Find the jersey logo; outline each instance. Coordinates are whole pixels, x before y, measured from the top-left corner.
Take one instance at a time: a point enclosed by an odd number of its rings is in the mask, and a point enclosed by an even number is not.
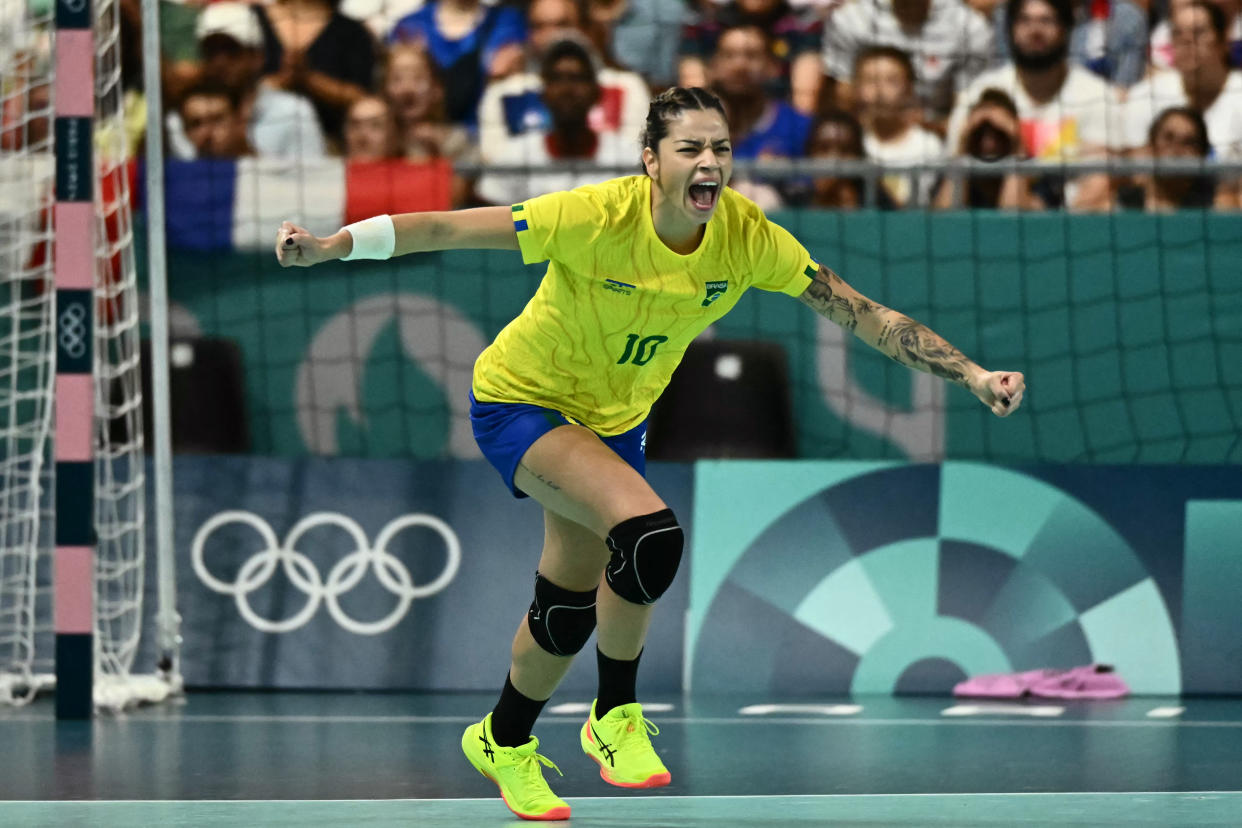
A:
[[[604,289],[627,296],[631,295],[636,286],[613,279],[604,279]]]
[[[700,307],[708,307],[725,293],[728,285],[727,280],[705,282],[706,296]]]

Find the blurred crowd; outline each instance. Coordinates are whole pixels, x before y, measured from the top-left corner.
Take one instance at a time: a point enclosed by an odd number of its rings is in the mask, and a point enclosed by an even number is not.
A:
[[[513,203],[539,193],[608,178],[627,166],[638,172],[638,140],[651,94],[674,84],[707,86],[722,99],[729,116],[735,160],[804,158],[867,161],[893,168],[869,187],[862,176],[738,176],[733,185],[764,206],[989,208],[1097,210],[1240,206],[1238,176],[1183,164],[1176,174],[1118,173],[1106,163],[1123,158],[1242,161],[1242,0],[524,0],[274,0],[162,1],[161,24],[165,150],[171,159],[341,156],[350,164],[412,163],[436,172],[452,206]],[[1106,162],[1084,171],[964,164],[965,174],[945,175],[942,161]],[[124,37],[137,44],[142,23],[137,0],[122,0]],[[131,72],[130,87],[141,98],[141,72]],[[141,144],[143,118],[136,118],[132,141]]]

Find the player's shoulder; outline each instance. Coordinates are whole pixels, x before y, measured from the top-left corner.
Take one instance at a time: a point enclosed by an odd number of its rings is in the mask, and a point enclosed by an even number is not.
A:
[[[571,195],[583,208],[598,211],[601,217],[609,223],[633,220],[639,216],[639,209],[646,204],[644,185],[647,176],[634,175],[610,179],[599,183],[583,185],[568,191]]]
[[[720,222],[720,232],[716,233],[717,241],[736,254],[748,250],[753,252],[772,243],[775,235],[780,235],[779,226],[772,222],[759,205],[744,195],[731,188],[724,188],[716,214],[711,220]]]
[[[744,195],[731,187],[726,187],[722,192],[718,209],[718,214],[722,216],[728,224],[744,227],[749,226],[753,228],[756,224],[767,223],[767,217],[760,206]]]
[[[596,239],[600,233],[609,233],[629,227],[641,216],[640,209],[647,204],[640,196],[643,176],[631,176],[552,192],[532,198],[530,202],[537,215],[550,217],[554,214],[558,217],[555,221],[560,232],[590,233]]]

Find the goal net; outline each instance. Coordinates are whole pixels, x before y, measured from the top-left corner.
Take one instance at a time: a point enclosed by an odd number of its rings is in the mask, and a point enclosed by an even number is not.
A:
[[[0,92],[3,96],[3,141],[0,151],[0,415],[2,486],[0,497],[0,700],[22,704],[53,684],[52,553],[54,546],[54,439],[55,311],[51,219],[55,186],[53,91],[55,86],[50,13],[36,13],[22,0],[0,0]],[[154,613],[143,602],[146,574],[146,469],[143,443],[137,271],[134,257],[131,202],[135,169],[132,131],[126,130],[134,68],[122,61],[120,8],[117,0],[96,0],[94,6],[95,78],[94,183],[95,225],[94,374],[95,378],[94,499],[95,539],[94,693],[96,707],[118,709],[138,701],[157,701],[181,688],[170,652],[150,656],[151,665],[138,662],[143,633],[152,630]]]

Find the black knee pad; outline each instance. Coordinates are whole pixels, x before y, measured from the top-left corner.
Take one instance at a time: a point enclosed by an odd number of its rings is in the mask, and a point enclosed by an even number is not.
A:
[[[629,519],[617,525],[609,532],[606,542],[613,554],[605,570],[606,581],[618,596],[632,603],[645,605],[654,603],[672,583],[680,563],[684,544],[684,533],[671,509],[666,509],[658,512]]]
[[[558,656],[570,656],[579,652],[588,640],[596,624],[596,589],[584,592],[571,591],[558,586],[537,572],[535,582],[535,596],[528,613],[528,626],[534,639],[545,651]]]

